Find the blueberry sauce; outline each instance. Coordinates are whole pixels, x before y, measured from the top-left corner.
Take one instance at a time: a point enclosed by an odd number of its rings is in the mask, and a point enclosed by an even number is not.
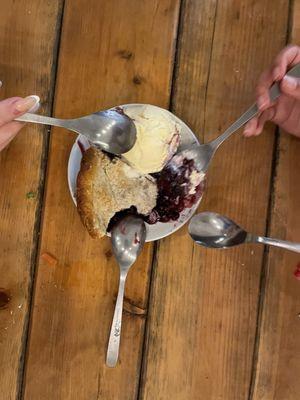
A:
[[[81,152],[82,156],[84,155],[85,151],[85,149],[83,143],[79,140],[78,139],[77,144]]]
[[[195,169],[194,160],[183,159],[182,165],[174,167],[170,162],[160,173],[152,175],[157,179],[158,193],[157,202],[156,206],[149,215],[145,217],[145,221],[149,224],[154,224],[159,221],[164,222],[177,221],[182,211],[187,208],[191,208],[200,198],[204,190],[204,182],[202,182],[195,188],[194,193],[190,193],[191,186],[190,185],[190,178],[192,173]]]
[[[122,115],[125,115],[123,108],[119,106],[118,106],[114,108],[114,112],[115,111]]]

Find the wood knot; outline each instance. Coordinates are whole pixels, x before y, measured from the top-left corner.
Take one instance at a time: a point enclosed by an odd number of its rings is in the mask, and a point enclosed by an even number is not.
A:
[[[142,76],[138,75],[135,75],[132,80],[134,84],[139,85],[141,85],[145,80]]]
[[[2,309],[6,308],[11,299],[11,297],[8,293],[1,289],[0,290],[0,309]]]
[[[113,255],[112,250],[108,249],[108,250],[104,252],[106,253],[104,253],[106,258],[109,260],[112,256]]]
[[[120,58],[124,59],[129,60],[133,57],[133,53],[131,51],[124,49],[123,50],[119,50],[117,53]]]

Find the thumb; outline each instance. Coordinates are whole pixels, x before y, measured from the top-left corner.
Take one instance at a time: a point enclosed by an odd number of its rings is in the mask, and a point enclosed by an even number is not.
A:
[[[300,100],[300,79],[296,78],[287,75],[282,79],[281,84],[281,88],[282,92],[289,96],[294,98],[295,99]]]

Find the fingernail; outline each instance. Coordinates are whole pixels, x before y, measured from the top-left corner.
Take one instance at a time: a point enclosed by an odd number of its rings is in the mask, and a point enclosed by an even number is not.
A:
[[[284,87],[288,89],[289,90],[295,90],[297,87],[297,82],[294,78],[287,76],[286,75],[283,79],[283,83]]]
[[[23,112],[34,111],[38,105],[40,100],[39,96],[33,95],[31,95],[16,102],[15,104],[15,108],[17,112]]]
[[[0,89],[2,86],[2,81],[0,81]]]
[[[36,99],[36,103],[27,111],[33,113],[37,111],[40,107],[40,97],[36,95],[32,95],[31,97],[34,97]]]

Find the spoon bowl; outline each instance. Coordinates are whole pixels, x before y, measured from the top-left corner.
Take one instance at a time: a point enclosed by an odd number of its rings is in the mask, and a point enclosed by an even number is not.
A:
[[[270,245],[282,248],[299,253],[300,253],[300,244],[267,237],[254,235],[247,232],[232,220],[219,214],[212,212],[203,212],[192,217],[189,226],[189,234],[196,243],[209,248],[227,248],[245,243],[261,243],[266,245]]]
[[[54,126],[63,127],[69,130],[80,134],[86,137],[90,143],[91,143],[110,153],[118,155],[125,153],[131,149],[134,145],[136,140],[136,128],[133,120],[123,113],[116,110],[112,109],[110,110],[100,111],[89,115],[74,119],[61,119],[43,116],[30,113],[26,113],[14,120],[25,122],[29,122]]]
[[[243,243],[247,240],[247,233],[242,228],[226,217],[212,212],[204,212],[194,216],[191,220],[189,226],[189,233],[195,242],[206,247],[215,248],[228,248]]]
[[[115,367],[117,363],[118,359],[120,341],[122,318],[123,302],[126,278],[129,270],[132,265],[136,260],[144,245],[146,237],[146,229],[144,221],[139,216],[128,215],[115,224],[111,232],[111,238],[113,253],[117,260],[120,270],[120,275],[118,295],[109,339],[106,362],[108,367]]]
[[[144,221],[140,217],[129,215],[120,220],[117,224],[113,226],[111,233],[111,238],[113,253],[121,267],[126,269],[129,265],[129,268],[136,260],[141,251],[145,242],[146,234],[146,230]]]

